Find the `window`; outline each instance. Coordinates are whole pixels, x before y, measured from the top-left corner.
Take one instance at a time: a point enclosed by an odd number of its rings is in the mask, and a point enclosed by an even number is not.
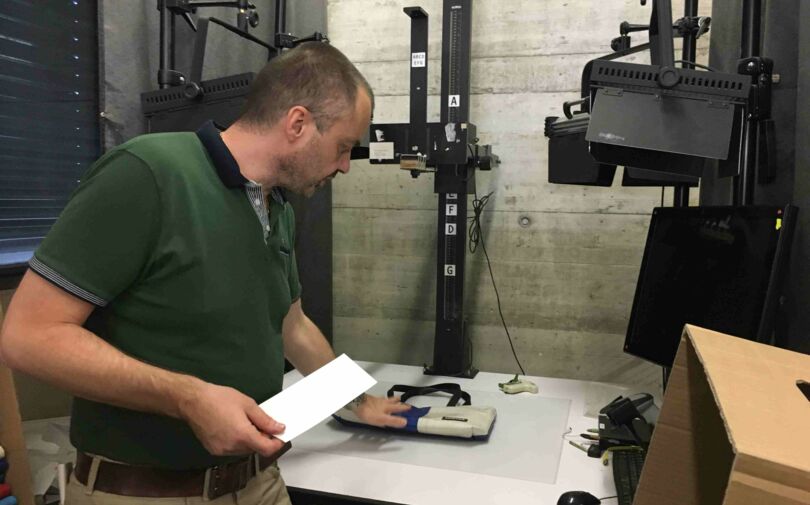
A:
[[[0,276],[20,275],[35,249],[57,218],[82,175],[99,155],[97,0],[1,0],[0,5]]]

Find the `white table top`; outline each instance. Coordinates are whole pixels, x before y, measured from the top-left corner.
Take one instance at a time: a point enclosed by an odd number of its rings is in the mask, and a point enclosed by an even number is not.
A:
[[[527,377],[538,385],[540,397],[570,400],[567,426],[572,429],[563,444],[556,479],[553,484],[521,479],[389,461],[379,454],[372,458],[341,454],[340,444],[314,449],[318,444],[306,443],[306,449],[297,448],[295,440],[291,450],[279,461],[283,476],[288,486],[314,491],[412,505],[463,503],[467,505],[503,503],[515,504],[554,505],[562,492],[574,490],[586,490],[598,498],[616,495],[610,468],[567,443],[567,439],[582,441],[577,435],[597,426],[596,411],[618,395],[638,392],[618,385],[572,380],[535,377]],[[480,372],[473,380],[423,375],[421,367],[357,362],[378,381],[419,386],[454,381],[471,394],[475,405],[476,392],[499,393],[497,383],[509,381],[513,377],[506,374]],[[289,386],[302,377],[296,370],[285,375],[284,386]],[[494,430],[509,430],[509,426],[502,421],[496,422]],[[515,398],[530,394],[522,393]]]

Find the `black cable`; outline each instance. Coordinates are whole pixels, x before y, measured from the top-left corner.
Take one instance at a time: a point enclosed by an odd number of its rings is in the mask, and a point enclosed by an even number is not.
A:
[[[479,242],[485,256],[496,298],[499,315],[505,331],[514,357],[522,375],[526,374],[520,362],[513,344],[503,313],[499,295],[491,265],[491,262],[486,249],[484,237],[481,229],[480,218],[482,212],[493,192],[488,193],[479,199],[476,192],[474,195],[473,206],[473,216],[468,218],[472,221],[470,225],[468,249],[473,254],[477,249]]]
[[[713,72],[719,71],[715,69],[706,65],[703,65],[695,62],[684,60],[675,60],[675,63],[687,64]]]
[[[599,498],[600,502],[601,500],[614,499],[618,499],[618,496],[616,495],[612,496],[611,496]]]
[[[666,187],[662,186],[661,191],[661,207],[665,206],[664,205],[665,189],[665,188]]]
[[[479,199],[476,192],[473,202],[473,216],[468,218],[471,222],[469,229],[469,236],[468,249],[470,253],[475,253],[482,238],[480,223],[480,216],[489,199],[493,192],[488,193]]]

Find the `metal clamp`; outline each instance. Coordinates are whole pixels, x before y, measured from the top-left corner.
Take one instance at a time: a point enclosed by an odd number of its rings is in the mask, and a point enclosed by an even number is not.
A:
[[[412,172],[434,172],[436,171],[435,167],[427,167],[427,155],[419,154],[403,154],[400,155],[400,168],[404,170],[408,170]]]

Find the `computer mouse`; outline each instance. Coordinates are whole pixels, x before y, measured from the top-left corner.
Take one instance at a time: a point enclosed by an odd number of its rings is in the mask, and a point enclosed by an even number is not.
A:
[[[602,502],[590,493],[583,491],[570,491],[562,494],[558,500],[556,505],[598,505]]]

